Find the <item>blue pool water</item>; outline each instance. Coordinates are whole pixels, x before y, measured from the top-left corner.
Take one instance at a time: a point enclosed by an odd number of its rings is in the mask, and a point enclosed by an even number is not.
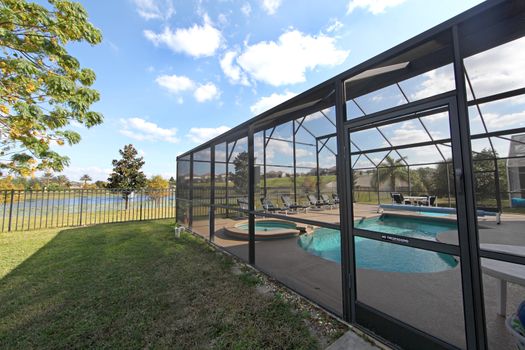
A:
[[[446,217],[450,215],[447,213],[431,212],[422,212],[420,213],[426,216],[439,217]]]
[[[360,237],[355,237],[355,247],[357,267],[360,268],[391,272],[437,272],[453,268],[458,264],[453,256],[404,246]],[[456,228],[456,223],[427,219],[402,218],[393,216],[383,216],[385,217],[365,219],[356,223],[356,227],[377,232],[389,233],[403,236],[434,240],[438,233]],[[302,235],[299,239],[299,245],[308,252],[332,261],[341,262],[339,230],[323,228],[317,228],[312,235]]]
[[[296,227],[296,223],[277,221],[259,221],[255,223],[255,230],[258,231],[268,231],[284,229],[295,229]],[[248,223],[244,223],[242,224],[236,225],[237,228],[248,231]]]

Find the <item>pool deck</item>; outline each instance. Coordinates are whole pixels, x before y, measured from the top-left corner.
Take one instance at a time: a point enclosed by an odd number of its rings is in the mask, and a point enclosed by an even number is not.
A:
[[[428,333],[443,339],[459,347],[465,347],[462,297],[461,290],[461,278],[459,266],[449,270],[432,273],[406,273],[386,272],[364,269],[357,269],[358,300],[366,304]],[[296,237],[287,239],[262,241],[256,241],[256,265],[259,269],[336,314],[341,315],[342,306],[341,271],[339,264],[310,254],[299,248]],[[494,217],[479,218],[479,234],[481,243],[517,244],[525,246],[525,238],[523,232],[524,216],[513,214],[502,214],[502,225],[497,225]],[[497,280],[484,273],[483,283],[489,347],[495,349],[513,347],[512,339],[505,328],[503,317],[497,315],[496,294]],[[222,227],[241,221],[229,219],[215,219],[216,230],[214,243],[247,262],[248,246],[247,242],[232,240],[221,233]],[[333,223],[337,223],[339,219],[339,209],[322,211],[312,211],[305,214],[294,214],[293,216]],[[525,288],[509,283],[508,292],[507,313],[513,312],[525,295]],[[354,205],[354,218],[366,218],[379,216],[376,205]],[[457,244],[457,231],[448,231],[439,235],[439,240],[453,244]],[[199,225],[194,223],[194,231],[199,231]],[[208,239],[206,230],[202,230],[204,236]],[[404,215],[397,211],[395,215]]]

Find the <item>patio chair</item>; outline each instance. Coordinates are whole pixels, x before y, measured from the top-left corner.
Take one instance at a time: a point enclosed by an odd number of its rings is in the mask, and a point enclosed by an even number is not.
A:
[[[281,198],[284,205],[284,206],[287,210],[294,211],[304,210],[305,214],[308,208],[307,206],[299,205],[291,201],[290,197],[286,195],[282,195]]]
[[[283,212],[287,215],[288,210],[286,208],[282,208],[275,206],[271,200],[268,198],[264,197],[260,199],[261,203],[262,206],[265,212]]]
[[[426,200],[418,201],[418,205],[429,206],[436,206],[436,201],[437,197],[435,196],[428,196],[427,194],[427,198]]]
[[[339,197],[337,193],[332,193],[332,196],[334,204],[338,205],[340,202]]]

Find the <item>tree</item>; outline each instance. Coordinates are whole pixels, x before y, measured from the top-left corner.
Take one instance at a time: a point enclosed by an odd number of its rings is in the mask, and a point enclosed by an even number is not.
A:
[[[147,178],[141,169],[144,164],[143,157],[137,157],[138,153],[132,144],[124,146],[124,150],[118,150],[122,158],[119,160],[112,160],[113,170],[108,179],[108,183],[107,188],[119,189],[125,202],[125,209],[127,210],[128,206],[129,196],[133,191],[145,188]]]
[[[431,193],[439,197],[448,197],[450,188],[450,194],[452,198],[455,194],[454,175],[453,171],[452,159],[449,158],[445,161],[438,163],[432,177],[433,180],[431,189],[429,189]]]
[[[248,190],[248,152],[241,152],[234,158],[233,162],[235,173],[230,173],[230,177],[234,183],[234,187],[235,191],[239,194],[247,194]]]
[[[155,202],[168,195],[168,189],[170,185],[168,180],[164,179],[161,175],[156,175],[147,181],[146,192],[147,196],[154,200]]]
[[[317,182],[316,179],[316,177],[309,175],[305,175],[301,186],[302,190],[306,193],[310,193],[315,191]]]
[[[49,0],[49,6],[44,6],[24,0],[1,0],[0,5],[0,45],[2,52],[0,56],[0,172],[4,169],[10,172],[26,176],[33,175],[36,170],[50,170],[61,171],[69,162],[68,157],[61,155],[52,149],[51,145],[77,144],[80,140],[80,134],[66,129],[72,120],[89,127],[102,123],[103,115],[90,110],[91,105],[99,99],[99,93],[89,87],[95,82],[95,74],[91,69],[81,68],[78,60],[65,49],[69,42],[86,42],[92,45],[100,43],[102,38],[101,32],[89,23],[85,9],[78,3],[67,0]]]
[[[83,187],[87,187],[87,182],[93,181],[92,180],[92,179],[88,174],[84,174],[80,179],[80,181],[83,181],[84,183]]]
[[[98,188],[106,188],[107,184],[105,181],[101,181],[99,180],[95,182],[95,186]]]
[[[46,171],[42,177],[42,181],[45,186],[48,187],[50,183],[53,178],[53,173],[49,171]]]
[[[63,175],[58,175],[55,180],[60,188],[61,189],[65,189],[70,187],[70,182],[67,176]]]
[[[496,160],[498,156],[497,152],[493,153],[491,149],[485,148],[480,151],[472,155],[476,198],[478,200],[496,200],[496,166],[498,166],[500,191],[506,191],[507,187],[507,177],[505,160]]]
[[[169,188],[175,188],[176,186],[176,181],[172,175],[169,180]]]
[[[391,157],[387,156],[382,163],[381,168],[379,168],[379,184],[375,184],[378,186],[382,183],[389,181],[392,190],[396,192],[396,179],[407,180],[408,178],[408,173],[406,167],[404,166],[405,162],[405,157],[400,158],[395,160]],[[377,183],[376,175],[372,180]]]
[[[0,190],[17,190],[22,189],[24,188],[18,185],[13,182],[13,178],[10,176],[6,176],[8,177],[0,178]]]

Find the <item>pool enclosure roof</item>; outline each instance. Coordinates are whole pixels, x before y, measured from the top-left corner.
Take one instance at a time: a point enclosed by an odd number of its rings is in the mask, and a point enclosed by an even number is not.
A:
[[[411,102],[399,82],[415,77],[430,70],[445,66],[453,62],[452,28],[457,26],[461,53],[464,58],[521,37],[525,34],[524,18],[525,2],[494,0],[483,3],[437,26],[322,83],[239,125],[209,141],[200,145],[193,149],[180,155],[179,158],[225,141],[234,141],[246,135],[249,128],[256,132],[332,107],[335,103],[334,83],[345,81],[346,100],[354,103],[367,120],[374,113],[367,113],[356,102],[356,98],[385,87],[396,86],[407,103]],[[501,136],[487,130],[482,113],[478,108],[484,131],[475,137],[486,138],[494,155],[496,155],[491,138]],[[485,98],[476,98],[467,72],[467,88],[471,98],[469,105],[473,106],[489,101]],[[422,128],[429,138],[429,142],[434,144],[443,161],[446,157],[433,139],[430,130],[421,122]],[[524,88],[504,93],[509,97],[523,93]],[[317,135],[311,134],[315,137],[320,138],[336,135]],[[390,143],[387,136],[385,142]]]

